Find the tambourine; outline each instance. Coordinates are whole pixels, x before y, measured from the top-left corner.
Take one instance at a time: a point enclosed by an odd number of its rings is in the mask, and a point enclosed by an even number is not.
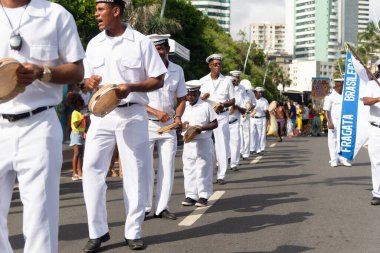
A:
[[[103,117],[112,111],[117,107],[121,100],[116,96],[116,89],[119,87],[115,84],[110,84],[106,85],[101,88],[96,92],[94,94],[90,100],[88,106],[89,111],[96,116],[101,117]]]
[[[2,58],[4,59],[0,59],[0,103],[9,101],[15,97],[20,93],[22,93],[25,89],[17,85],[17,77],[16,72],[17,68],[21,65],[17,60],[10,58]]]

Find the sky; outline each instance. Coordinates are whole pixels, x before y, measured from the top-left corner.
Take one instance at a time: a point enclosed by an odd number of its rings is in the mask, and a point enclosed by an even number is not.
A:
[[[231,0],[231,34],[234,39],[238,39],[237,34],[239,30],[244,30],[247,34],[249,27],[248,29],[250,23],[263,22],[272,22],[281,23],[285,24],[285,0]],[[370,0],[370,20],[376,20],[375,16],[380,19],[380,0]]]

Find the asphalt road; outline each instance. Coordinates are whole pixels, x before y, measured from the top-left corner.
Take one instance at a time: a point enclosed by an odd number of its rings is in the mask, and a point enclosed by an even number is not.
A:
[[[335,252],[380,252],[379,232],[380,228],[380,207],[370,206],[371,189],[370,165],[367,150],[362,149],[350,168],[341,166],[334,168],[329,167],[327,141],[327,137],[299,137],[285,140],[279,144],[269,139],[267,150],[262,157],[252,156],[246,161],[242,161],[239,172],[228,171],[226,179],[227,185],[214,185],[215,198],[221,197],[211,202],[208,208],[183,207],[180,203],[184,198],[183,179],[180,147],[177,154],[175,179],[170,208],[179,217],[176,221],[156,219],[149,215],[143,226],[143,238],[147,246],[145,252],[169,253],[192,252],[202,253],[223,252],[285,253],[300,252],[320,252],[324,253]],[[62,174],[61,186],[59,250],[63,253],[80,253],[87,240],[88,234],[81,182],[71,182],[71,173],[65,165]],[[124,212],[122,192],[122,181],[118,178],[109,178],[107,202],[111,240],[103,244],[100,252],[126,252],[131,251],[124,245]],[[22,207],[16,186],[9,216],[9,224],[10,240],[16,252],[22,252],[23,243],[22,230]]]

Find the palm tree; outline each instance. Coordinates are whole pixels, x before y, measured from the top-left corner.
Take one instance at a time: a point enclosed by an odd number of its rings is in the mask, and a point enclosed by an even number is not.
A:
[[[357,51],[359,55],[364,62],[367,62],[371,60],[373,55],[378,55],[379,58],[380,50],[380,28],[379,30],[380,23],[380,21],[378,25],[373,22],[369,22],[367,26],[366,30],[358,34],[358,39],[359,45],[357,49]]]
[[[164,34],[168,33],[171,34],[176,33],[182,30],[181,25],[176,20],[163,17],[160,17],[160,13],[161,5],[159,4],[153,4],[151,5],[146,5],[135,8],[131,4],[129,9],[127,10],[128,14],[128,23],[135,29],[139,31],[144,34]]]

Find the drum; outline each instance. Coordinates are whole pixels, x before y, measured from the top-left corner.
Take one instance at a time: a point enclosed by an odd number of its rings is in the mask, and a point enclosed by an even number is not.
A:
[[[21,88],[21,87],[17,85],[17,77],[16,72],[17,68],[21,65],[17,60],[10,58],[4,58],[0,60],[0,102],[6,102],[12,99],[25,90],[25,88]]]
[[[120,100],[116,95],[116,90],[118,86],[115,84],[109,84],[107,85],[106,85],[101,88],[96,92],[94,94],[90,100],[88,106],[89,111],[96,116],[101,117],[103,117],[109,113],[117,107],[120,102]]]
[[[269,104],[268,109],[269,113],[270,112],[275,110],[277,106],[277,101],[273,101]]]

